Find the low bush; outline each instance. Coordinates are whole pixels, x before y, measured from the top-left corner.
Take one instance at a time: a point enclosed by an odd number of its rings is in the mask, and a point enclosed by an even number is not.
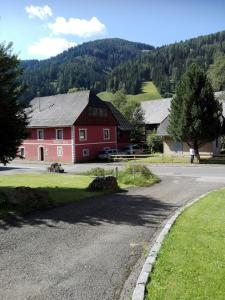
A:
[[[150,171],[146,166],[142,165],[130,165],[123,171],[119,172],[119,182],[129,185],[142,186],[149,186],[157,182],[159,182],[159,178]]]
[[[85,174],[83,175],[96,176],[100,176],[113,175],[113,170],[106,170],[102,168],[98,167],[94,168],[93,168],[88,171],[82,174]]]

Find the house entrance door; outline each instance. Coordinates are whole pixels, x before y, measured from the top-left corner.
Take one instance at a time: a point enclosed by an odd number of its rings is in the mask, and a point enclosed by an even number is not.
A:
[[[39,149],[39,159],[40,161],[44,161],[44,149],[45,148],[41,147]]]

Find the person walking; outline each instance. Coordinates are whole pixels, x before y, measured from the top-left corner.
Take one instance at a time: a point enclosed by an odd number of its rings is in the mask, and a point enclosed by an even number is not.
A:
[[[190,163],[192,164],[194,161],[195,152],[193,148],[191,146],[189,153],[190,151]]]

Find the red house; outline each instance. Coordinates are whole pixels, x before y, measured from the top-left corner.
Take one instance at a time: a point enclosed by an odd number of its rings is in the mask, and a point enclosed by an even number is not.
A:
[[[113,149],[123,147],[130,143],[130,134],[131,126],[121,113],[112,105],[101,100],[93,93],[89,91],[81,91],[76,93],[34,98],[31,102],[27,113],[30,119],[28,127],[29,138],[25,140],[20,148],[20,154],[27,160],[72,163],[95,159],[100,151],[111,148]]]

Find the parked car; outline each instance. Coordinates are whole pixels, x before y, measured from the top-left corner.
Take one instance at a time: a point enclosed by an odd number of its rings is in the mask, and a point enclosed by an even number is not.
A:
[[[102,151],[98,154],[98,158],[101,160],[105,160],[109,158],[111,154],[112,155],[115,155],[119,153],[117,149],[110,149]]]
[[[126,147],[122,149],[122,152],[126,154],[133,154],[140,153],[141,149],[140,148],[137,144],[131,144]]]

